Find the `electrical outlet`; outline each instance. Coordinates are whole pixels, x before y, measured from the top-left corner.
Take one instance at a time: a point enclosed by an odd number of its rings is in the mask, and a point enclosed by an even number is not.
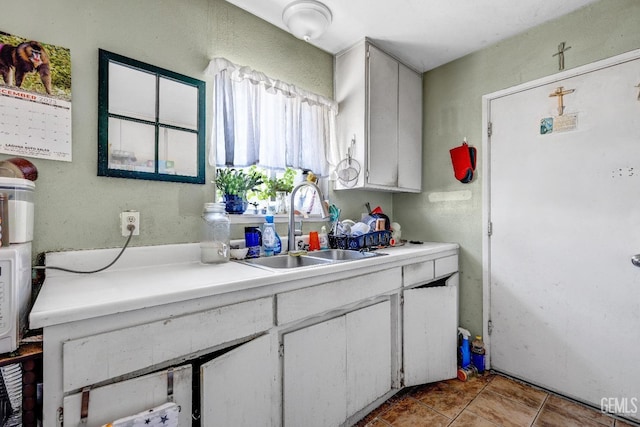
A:
[[[140,234],[140,212],[133,210],[127,210],[129,211],[124,211],[120,214],[121,230],[123,236],[128,237],[131,231],[127,227],[132,224],[135,228],[132,234],[135,236]]]

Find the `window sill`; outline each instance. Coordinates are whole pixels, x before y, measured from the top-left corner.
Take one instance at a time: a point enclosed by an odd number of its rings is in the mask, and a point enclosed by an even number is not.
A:
[[[239,215],[231,214],[227,216],[229,217],[231,224],[249,224],[264,223],[267,215],[259,214],[243,214]],[[329,219],[324,219],[317,215],[304,217],[301,215],[296,215],[294,220],[298,221],[302,220],[306,223],[320,223],[327,222]],[[289,214],[278,214],[274,215],[274,223],[288,223],[289,219]]]

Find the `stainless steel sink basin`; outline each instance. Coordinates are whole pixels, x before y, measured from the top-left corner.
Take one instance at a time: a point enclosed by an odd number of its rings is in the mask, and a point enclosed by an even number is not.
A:
[[[257,267],[261,267],[275,269],[287,269],[331,264],[352,261],[374,257],[385,254],[380,253],[366,252],[361,252],[349,250],[335,249],[327,249],[329,250],[314,251],[301,255],[294,256],[284,255],[247,259],[239,262]]]
[[[266,257],[247,259],[241,262],[254,266],[281,269],[286,269],[304,267],[325,264],[329,264],[333,262],[333,260],[314,257],[304,256],[300,256],[278,255],[279,256]]]
[[[361,252],[352,250],[334,249],[325,250],[308,252],[306,256],[321,259],[326,259],[331,260],[336,262],[341,261],[347,261],[363,259],[378,256],[384,254],[372,252]]]

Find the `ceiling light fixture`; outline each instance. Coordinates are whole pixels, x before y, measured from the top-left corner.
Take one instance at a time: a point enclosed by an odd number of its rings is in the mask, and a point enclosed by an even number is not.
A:
[[[326,5],[314,0],[297,0],[285,7],[282,17],[284,23],[295,37],[308,41],[315,39],[321,36],[327,28],[332,23],[332,14]]]

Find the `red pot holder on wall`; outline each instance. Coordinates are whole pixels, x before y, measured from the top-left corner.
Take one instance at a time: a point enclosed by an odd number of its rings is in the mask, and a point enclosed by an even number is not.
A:
[[[469,147],[466,141],[461,146],[451,149],[450,152],[455,178],[464,183],[469,183],[473,178],[476,165],[476,156],[477,152],[475,147]]]

